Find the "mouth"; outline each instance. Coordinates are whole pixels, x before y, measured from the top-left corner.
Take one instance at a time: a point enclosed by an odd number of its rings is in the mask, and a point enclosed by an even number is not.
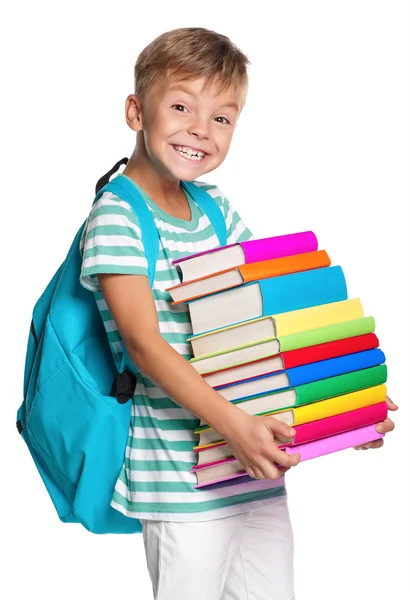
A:
[[[209,154],[203,151],[194,149],[190,147],[184,146],[175,145],[171,144],[172,147],[177,154],[183,159],[192,163],[201,163],[205,161]]]

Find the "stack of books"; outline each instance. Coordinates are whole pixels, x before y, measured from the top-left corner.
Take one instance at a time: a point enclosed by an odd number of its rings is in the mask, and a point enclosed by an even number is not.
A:
[[[174,304],[188,303],[193,334],[189,339],[193,350],[192,365],[215,390],[247,414],[271,416],[292,426],[297,432],[292,440],[278,438],[274,441],[288,453],[300,453],[301,461],[369,442],[383,437],[374,427],[387,417],[386,390],[387,371],[384,353],[380,350],[373,316],[365,317],[360,298],[349,299],[342,267],[332,265],[326,250],[318,250],[317,239],[313,232],[303,232],[228,245],[173,261],[181,276],[181,283],[168,289]],[[199,460],[193,468],[200,487],[247,475],[244,469],[220,434],[202,421],[195,432],[200,435],[195,450]]]

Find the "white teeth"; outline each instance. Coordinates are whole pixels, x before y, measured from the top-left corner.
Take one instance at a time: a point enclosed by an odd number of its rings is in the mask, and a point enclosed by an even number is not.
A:
[[[179,146],[174,145],[173,147],[177,152],[186,157],[189,157],[190,160],[195,160],[197,161],[202,160],[205,155],[205,153],[201,151],[196,151],[189,147],[185,147]]]

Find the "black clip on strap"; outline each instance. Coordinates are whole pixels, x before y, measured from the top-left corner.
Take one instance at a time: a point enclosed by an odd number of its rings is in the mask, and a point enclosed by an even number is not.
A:
[[[119,161],[114,165],[110,171],[109,171],[98,180],[96,186],[95,191],[96,195],[105,185],[109,183],[110,178],[114,173],[118,171],[118,170],[122,164],[126,165],[128,161],[128,157],[125,157]]]
[[[115,397],[120,404],[125,404],[129,399],[133,397],[135,391],[136,381],[136,377],[130,370],[126,369],[121,373],[117,373],[113,384],[110,392],[110,396]]]

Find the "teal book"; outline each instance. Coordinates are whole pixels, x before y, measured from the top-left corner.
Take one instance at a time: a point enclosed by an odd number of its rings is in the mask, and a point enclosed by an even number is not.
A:
[[[324,304],[341,301],[347,299],[347,288],[342,268],[338,266],[333,266],[268,278],[244,284],[235,288],[212,294],[188,302],[193,332],[195,335],[261,317],[298,310]]]

